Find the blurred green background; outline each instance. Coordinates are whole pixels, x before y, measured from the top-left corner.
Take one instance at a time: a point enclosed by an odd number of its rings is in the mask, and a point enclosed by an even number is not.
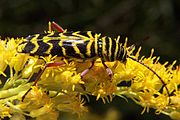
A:
[[[47,25],[48,21],[55,21],[63,27],[73,31],[80,30],[80,31],[87,30],[91,30],[108,36],[115,37],[118,35],[129,36],[129,44],[137,44],[141,43],[142,49],[141,55],[149,56],[151,48],[155,48],[155,55],[161,56],[160,60],[163,64],[166,60],[172,63],[172,61],[177,60],[177,65],[180,64],[180,45],[178,41],[180,41],[180,0],[50,0],[0,0],[0,35],[2,39],[9,37],[25,37],[30,34],[39,33],[43,33],[44,30],[47,30]],[[167,116],[163,115],[155,115],[153,109],[149,113],[139,114],[144,109],[129,100],[129,104],[124,100],[116,97],[113,103],[104,105],[101,101],[97,102],[92,97],[92,104],[89,104],[91,112],[101,115],[105,114],[107,109],[113,107],[118,110],[121,114],[123,120],[158,120],[160,119],[167,120],[171,119]],[[141,42],[144,38],[149,37],[150,38],[142,43]]]

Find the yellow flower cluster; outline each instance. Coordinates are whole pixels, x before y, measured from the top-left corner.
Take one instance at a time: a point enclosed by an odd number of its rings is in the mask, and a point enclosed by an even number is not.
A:
[[[45,119],[55,120],[60,116],[60,112],[65,112],[74,113],[81,117],[83,113],[88,112],[88,108],[84,104],[92,101],[86,101],[80,96],[85,95],[88,100],[88,95],[96,96],[97,100],[101,98],[104,103],[112,101],[114,96],[129,97],[145,109],[141,112],[148,111],[150,107],[156,109],[156,113],[163,113],[170,116],[173,119],[180,119],[180,89],[178,88],[180,84],[180,68],[174,66],[175,62],[171,65],[167,62],[163,64],[159,63],[159,57],[152,56],[154,51],[153,48],[149,57],[139,57],[140,48],[135,55],[132,54],[135,48],[129,50],[129,48],[124,45],[128,51],[128,55],[147,65],[155,71],[162,79],[166,84],[167,90],[159,78],[151,71],[141,64],[127,57],[126,65],[118,61],[112,62],[106,62],[107,66],[111,69],[114,75],[111,80],[102,64],[100,59],[97,59],[93,67],[82,80],[80,76],[81,72],[91,65],[91,61],[87,61],[82,63],[75,61],[67,62],[69,61],[55,56],[42,57],[40,60],[37,56],[30,56],[26,54],[16,52],[16,48],[23,39],[11,39],[9,38],[5,40],[0,40],[0,72],[1,76],[0,103],[0,118],[8,117],[16,119],[25,119],[25,116],[29,116],[33,118],[37,118],[38,120]],[[59,66],[49,67],[43,72],[36,86],[32,86],[32,85],[38,74],[44,67],[46,63],[62,62],[66,63]],[[32,88],[25,98],[22,102],[22,97],[29,88]],[[129,86],[119,85],[123,82],[130,82]],[[170,95],[169,97],[168,91]]]

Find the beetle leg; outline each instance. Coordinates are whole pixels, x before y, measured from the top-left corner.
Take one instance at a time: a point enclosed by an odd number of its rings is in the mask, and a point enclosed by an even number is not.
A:
[[[95,61],[92,61],[92,63],[90,67],[84,70],[81,74],[81,78],[83,78],[89,71],[94,65]]]
[[[59,25],[55,22],[53,21],[51,26],[53,27],[51,28],[55,28],[57,31],[62,33],[63,31],[64,33],[64,29]]]
[[[66,63],[63,61],[61,62],[59,62],[47,63],[44,68],[40,71],[34,82],[32,86],[33,86],[35,86],[40,79],[41,75],[43,74],[46,69],[46,68],[51,67],[61,66],[62,65]],[[22,97],[22,100],[23,102],[26,96],[32,89],[32,87],[31,88],[30,87]]]
[[[102,64],[103,64],[106,70],[106,71],[112,80],[113,74],[113,73],[111,69],[109,68],[108,67],[105,63],[106,62],[102,60]]]
[[[57,31],[61,33],[64,32],[64,29],[59,25],[55,22],[53,21],[54,22],[49,22],[49,27],[48,25],[49,32],[52,32],[52,28],[56,29]]]

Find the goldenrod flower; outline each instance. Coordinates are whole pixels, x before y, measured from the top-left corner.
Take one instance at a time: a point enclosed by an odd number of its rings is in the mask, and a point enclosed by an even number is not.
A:
[[[134,56],[133,53],[136,48],[130,49],[125,42],[124,46],[128,52],[127,54],[148,66],[156,72],[162,79],[164,83],[150,70],[141,64],[129,58],[125,64],[118,61],[112,62],[106,62],[107,66],[112,70],[113,74],[112,80],[108,75],[102,64],[100,59],[97,59],[93,67],[82,80],[80,76],[81,72],[90,66],[91,61],[87,61],[80,63],[76,61],[68,62],[68,60],[55,56],[39,57],[21,53],[17,53],[16,48],[23,38],[11,39],[0,40],[0,72],[6,79],[5,83],[0,90],[0,118],[8,117],[17,118],[17,116],[24,118],[24,116],[28,116],[39,119],[39,120],[48,118],[54,120],[61,116],[60,112],[64,112],[75,113],[80,117],[84,115],[84,113],[88,112],[88,107],[84,103],[92,101],[87,101],[80,96],[84,95],[86,96],[91,95],[96,96],[96,100],[102,99],[103,103],[110,102],[113,100],[113,96],[129,97],[145,109],[141,112],[149,111],[149,108],[155,108],[157,114],[162,113],[168,115],[173,119],[179,119],[180,111],[180,91],[178,87],[180,83],[180,68],[178,67],[174,69],[175,62],[170,65],[166,63],[162,64],[159,62],[159,58],[153,55],[154,50],[152,49],[150,56],[146,58],[146,56],[140,57],[140,52],[141,48],[140,47]],[[61,66],[47,67],[44,71],[36,85],[32,86],[33,83],[36,79],[36,77],[40,70],[43,70],[46,64],[56,62],[64,62]],[[132,84],[129,86],[119,86],[120,83],[126,81]],[[25,97],[24,101],[21,101],[23,96],[30,87],[32,89]],[[6,67],[9,67],[9,71],[5,73]],[[172,95],[168,96],[168,91]],[[167,89],[164,89],[166,85]]]

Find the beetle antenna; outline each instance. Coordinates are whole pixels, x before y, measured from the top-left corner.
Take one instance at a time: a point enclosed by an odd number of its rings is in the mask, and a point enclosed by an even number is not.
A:
[[[166,90],[168,95],[168,102],[169,100],[168,104],[169,103],[171,102],[170,97],[170,93],[166,85],[167,85],[161,77],[151,68],[145,64],[130,56],[126,56],[132,60],[137,62],[144,66],[156,75],[160,80],[163,85],[162,88],[165,87]]]

